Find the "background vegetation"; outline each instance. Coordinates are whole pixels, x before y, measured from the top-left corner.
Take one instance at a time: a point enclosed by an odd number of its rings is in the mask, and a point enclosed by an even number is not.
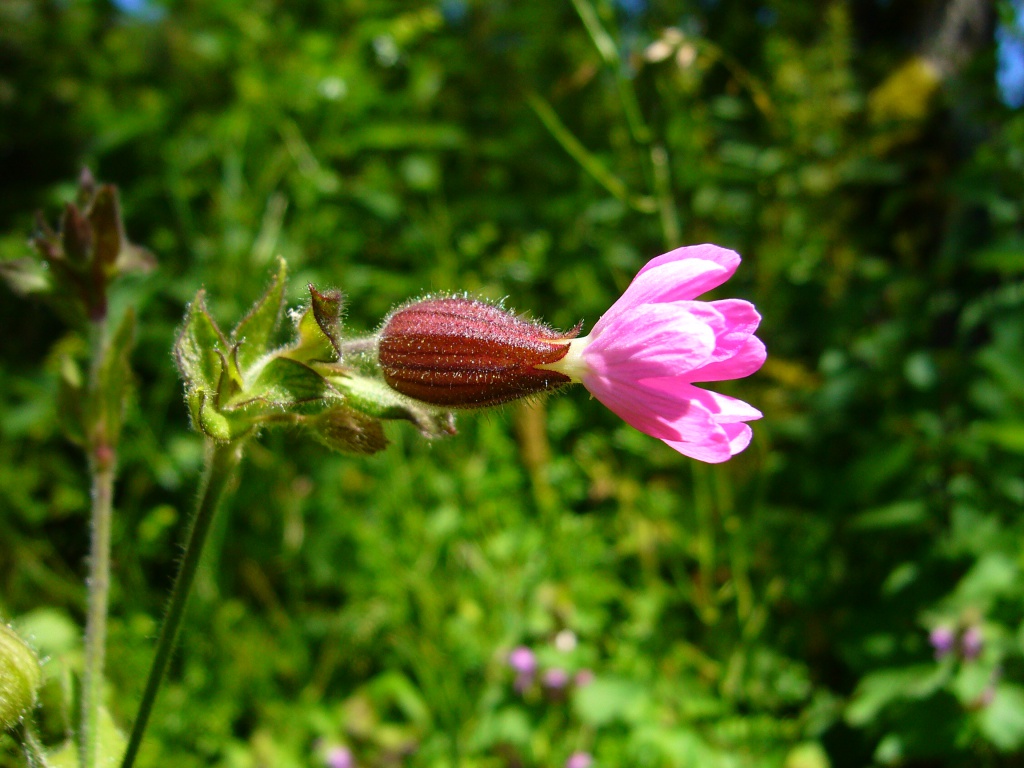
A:
[[[1019,766],[1024,742],[1024,353],[1024,116],[999,99],[995,39],[1019,45],[1013,5],[874,0],[583,0],[534,3],[487,0],[174,1],[110,4],[80,0],[4,0],[0,15],[0,257],[25,257],[35,209],[55,220],[83,163],[121,188],[129,235],[158,255],[159,271],[125,285],[116,306],[137,308],[136,396],[129,408],[117,490],[108,701],[118,724],[133,718],[197,481],[202,441],[191,431],[169,351],[186,302],[205,284],[214,315],[230,326],[263,289],[274,254],[289,259],[293,305],[309,282],[344,289],[350,328],[371,331],[393,304],[428,291],[471,290],[563,327],[596,320],[646,259],[680,244],[710,241],[739,250],[746,260],[724,294],[756,302],[770,359],[761,373],[728,389],[766,412],[749,450],[724,466],[701,466],[627,427],[580,391],[526,407],[460,417],[458,437],[426,444],[408,425],[391,425],[389,451],[371,458],[335,456],[297,434],[270,431],[250,449],[235,496],[219,522],[140,764],[151,766],[319,766],[332,745],[350,748],[359,766],[559,766],[577,749],[610,766]],[[0,609],[48,658],[51,678],[79,663],[89,487],[81,454],[64,439],[56,401],[61,355],[82,346],[47,308],[0,289]],[[517,690],[506,658],[518,644],[533,647],[545,668],[594,672],[590,685]],[[938,660],[928,633],[950,629],[955,646]],[[47,739],[61,738],[59,706],[48,709]],[[948,14],[965,7],[982,22],[957,26]],[[0,739],[0,766],[17,764],[9,743]]]

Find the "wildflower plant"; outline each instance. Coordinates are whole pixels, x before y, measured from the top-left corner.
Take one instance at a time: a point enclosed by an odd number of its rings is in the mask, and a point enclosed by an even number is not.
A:
[[[579,337],[582,326],[563,332],[468,296],[425,297],[391,311],[376,334],[350,335],[343,326],[341,292],[308,285],[308,298],[300,308],[286,313],[287,265],[279,257],[264,293],[229,332],[211,314],[202,289],[190,303],[174,344],[174,359],[183,382],[192,427],[206,438],[206,467],[192,523],[139,707],[124,749],[123,768],[133,766],[171,657],[208,532],[248,442],[267,429],[283,426],[299,430],[333,451],[370,456],[386,448],[385,421],[410,421],[427,439],[455,433],[453,410],[493,407],[520,398],[541,396],[578,382],[631,425],[700,461],[720,462],[743,450],[752,438],[748,423],[762,414],[741,401],[695,387],[694,383],[743,377],[757,370],[765,359],[764,345],[754,336],[760,317],[751,304],[735,300],[701,302],[696,297],[728,280],[740,262],[737,254],[710,244],[674,250],[649,262],[587,336]],[[79,204],[66,207],[59,233],[41,224],[34,241],[43,261],[8,264],[4,275],[21,293],[46,292],[71,322],[86,326],[94,342],[87,380],[72,371],[66,376],[73,438],[85,447],[94,479],[93,541],[79,738],[72,747],[82,768],[106,763],[122,748],[121,738],[101,739],[99,723],[109,721],[101,700],[109,570],[113,483],[121,415],[131,382],[128,362],[135,316],[129,310],[112,333],[108,327],[109,289],[125,272],[150,270],[153,258],[126,239],[113,186],[97,186],[88,174],[82,177]],[[0,697],[7,720],[30,709],[39,672],[34,656],[0,682]],[[510,657],[520,691],[533,686],[538,668],[530,649],[520,647]],[[570,672],[548,667],[539,682],[555,694],[570,685]],[[23,740],[32,760],[46,765],[28,730]]]

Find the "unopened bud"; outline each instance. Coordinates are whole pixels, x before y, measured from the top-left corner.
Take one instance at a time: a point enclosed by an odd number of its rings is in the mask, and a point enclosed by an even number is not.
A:
[[[568,353],[568,341],[578,334],[578,328],[568,332],[560,332],[538,323],[524,320],[501,308],[466,298],[427,298],[400,308],[389,316],[379,336],[379,361],[386,382],[398,392],[420,401],[448,408],[467,408],[491,406],[530,395],[551,391],[572,381],[568,375],[537,367],[559,361]]]
[[[30,647],[12,630],[0,623],[0,731],[14,726],[35,705],[37,692],[40,685],[41,671],[38,659]]]

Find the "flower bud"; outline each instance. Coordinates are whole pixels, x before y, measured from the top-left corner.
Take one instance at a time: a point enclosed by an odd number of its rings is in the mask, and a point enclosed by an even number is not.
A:
[[[448,408],[467,408],[491,406],[529,395],[550,391],[572,381],[569,375],[537,367],[559,361],[567,354],[569,346],[566,342],[576,336],[579,329],[564,333],[518,317],[505,310],[479,301],[457,298],[426,298],[398,309],[385,321],[378,343],[379,362],[386,382],[398,392],[420,401]]]
[[[0,623],[0,731],[14,726],[28,710],[34,707],[41,677],[41,670],[39,662],[34,652],[14,631]]]

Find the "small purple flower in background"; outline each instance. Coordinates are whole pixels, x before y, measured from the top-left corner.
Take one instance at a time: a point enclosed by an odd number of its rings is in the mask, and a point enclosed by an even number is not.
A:
[[[950,627],[946,625],[941,625],[934,628],[929,634],[929,642],[933,648],[936,659],[941,659],[946,657],[952,652],[956,638],[954,630]]]
[[[534,676],[537,670],[537,661],[534,652],[526,646],[518,646],[510,653],[508,659],[508,664],[516,673],[514,686],[517,692],[522,693],[533,683]]]
[[[585,668],[578,671],[574,677],[574,685],[578,688],[582,688],[587,686],[593,682],[595,676],[592,670]]]
[[[348,748],[341,746],[334,746],[328,750],[325,756],[324,761],[326,768],[355,768],[356,763],[353,754]]]
[[[589,753],[583,752],[574,752],[568,759],[565,765],[565,768],[590,768],[593,764],[593,758]]]
[[[544,672],[543,679],[543,685],[547,688],[553,690],[560,690],[565,688],[568,684],[570,680],[569,674],[566,670],[558,668],[550,668]]]
[[[976,625],[972,625],[965,630],[961,638],[960,643],[961,653],[964,659],[970,661],[977,659],[983,650],[984,642],[983,636],[980,628]]]
[[[519,646],[510,653],[508,659],[509,666],[518,673],[531,676],[536,672],[537,666],[536,657],[532,650],[524,646]]]

